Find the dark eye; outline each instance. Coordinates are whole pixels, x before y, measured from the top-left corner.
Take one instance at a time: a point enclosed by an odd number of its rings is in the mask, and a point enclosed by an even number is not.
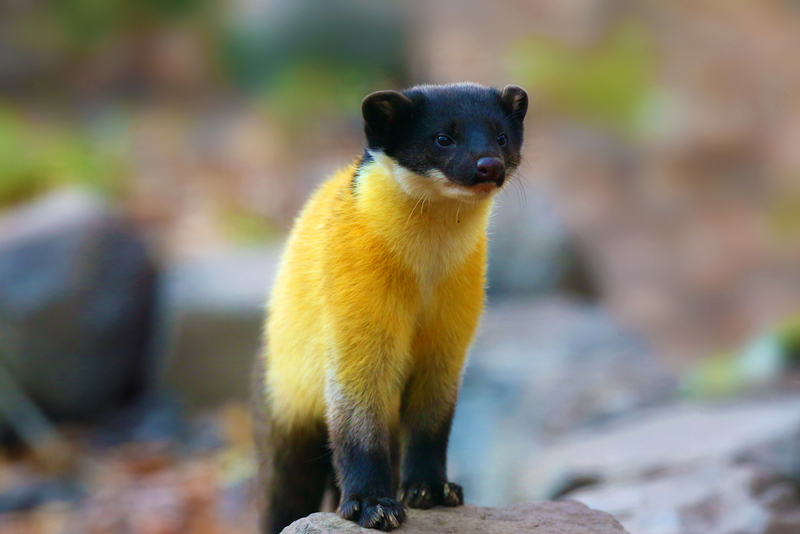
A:
[[[497,143],[501,146],[502,146],[506,145],[507,141],[507,138],[505,134],[502,134],[497,137]]]
[[[449,146],[453,144],[453,140],[449,137],[441,134],[437,136],[436,141],[438,145],[444,147]]]

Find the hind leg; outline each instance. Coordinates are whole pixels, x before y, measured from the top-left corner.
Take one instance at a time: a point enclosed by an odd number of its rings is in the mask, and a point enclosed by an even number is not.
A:
[[[261,356],[258,356],[254,376],[253,395],[254,435],[258,465],[258,480],[257,495],[260,514],[260,533],[265,534],[277,534],[294,521],[320,510],[325,490],[333,472],[325,427],[320,423],[302,431],[288,434],[271,423],[270,411],[264,391]]]
[[[260,478],[263,482],[258,490],[262,493],[261,529],[264,534],[277,534],[294,521],[320,510],[328,478],[331,472],[329,454],[325,440],[314,436],[285,436],[276,440],[270,448],[259,451]]]

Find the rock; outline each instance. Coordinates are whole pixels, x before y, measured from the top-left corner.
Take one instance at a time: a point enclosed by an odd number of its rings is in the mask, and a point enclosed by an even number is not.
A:
[[[409,534],[417,533],[504,534],[534,532],[538,534],[585,534],[626,533],[615,519],[608,514],[596,511],[574,501],[517,504],[503,509],[484,508],[472,506],[453,508],[438,507],[430,510],[409,510],[409,518],[398,531]],[[316,513],[292,523],[281,534],[372,533],[377,531],[363,528],[332,513]]]
[[[6,213],[0,219],[0,363],[45,413],[57,419],[93,417],[122,402],[147,382],[152,365],[149,349],[155,305],[157,270],[144,243],[134,228],[112,212],[99,200],[85,193],[74,191],[60,191]]]
[[[800,471],[800,398],[779,401],[752,401],[726,405],[681,405],[656,409],[601,428],[575,433],[531,456],[518,482],[518,493],[527,499],[563,495],[612,514],[633,534],[768,534],[800,532],[800,504],[797,482]]]
[[[231,400],[247,400],[249,393],[250,373],[256,352],[260,349],[265,303],[277,266],[280,250],[276,247],[256,250],[228,250],[203,258],[177,264],[168,268],[165,274],[166,323],[170,324],[166,363],[162,373],[162,383],[179,392],[191,408],[209,407]]]
[[[592,423],[621,417],[641,408],[665,403],[674,397],[677,385],[675,379],[660,366],[643,342],[617,325],[597,306],[573,302],[562,298],[504,301],[487,309],[470,357],[458,401],[449,450],[451,476],[464,487],[470,503],[494,506],[525,499],[525,495],[515,494],[514,488],[523,464],[551,441],[568,432]]]
[[[530,460],[526,469],[523,496],[530,499],[553,497],[562,487],[574,486],[573,480],[595,480],[599,483],[649,479],[659,473],[690,472],[712,462],[738,463],[745,462],[762,466],[777,474],[793,477],[800,473],[800,400],[755,402],[732,405],[686,405],[660,408],[599,429],[574,434],[548,448]]]
[[[597,298],[599,290],[589,271],[586,261],[577,243],[564,224],[553,201],[541,190],[535,188],[519,178],[512,178],[498,201],[491,220],[489,248],[488,279],[488,293],[493,296],[547,295],[559,292],[590,298]]]
[[[0,515],[23,510],[29,510],[55,501],[76,502],[83,496],[82,488],[73,480],[65,478],[50,480],[37,480],[27,483],[12,486],[0,492]]]
[[[643,480],[605,484],[571,493],[570,497],[590,506],[611,513],[633,534],[771,534],[800,532],[800,501],[796,485],[754,466],[740,465],[726,465],[712,462],[688,473],[675,473]]]

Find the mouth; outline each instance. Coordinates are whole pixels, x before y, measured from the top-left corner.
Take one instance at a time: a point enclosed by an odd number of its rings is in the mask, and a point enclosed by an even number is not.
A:
[[[447,187],[453,190],[474,195],[484,196],[492,193],[499,189],[499,186],[493,182],[486,182],[470,186],[458,184],[451,182],[447,182]]]

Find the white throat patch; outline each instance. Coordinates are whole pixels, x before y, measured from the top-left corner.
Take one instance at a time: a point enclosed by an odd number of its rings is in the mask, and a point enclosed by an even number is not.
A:
[[[427,199],[431,200],[448,199],[471,203],[487,199],[495,194],[501,188],[480,186],[476,187],[463,186],[450,181],[440,170],[431,170],[426,177],[416,173],[404,167],[380,150],[369,150],[370,154],[376,163],[386,169],[389,175],[393,177],[404,192],[415,199]]]

